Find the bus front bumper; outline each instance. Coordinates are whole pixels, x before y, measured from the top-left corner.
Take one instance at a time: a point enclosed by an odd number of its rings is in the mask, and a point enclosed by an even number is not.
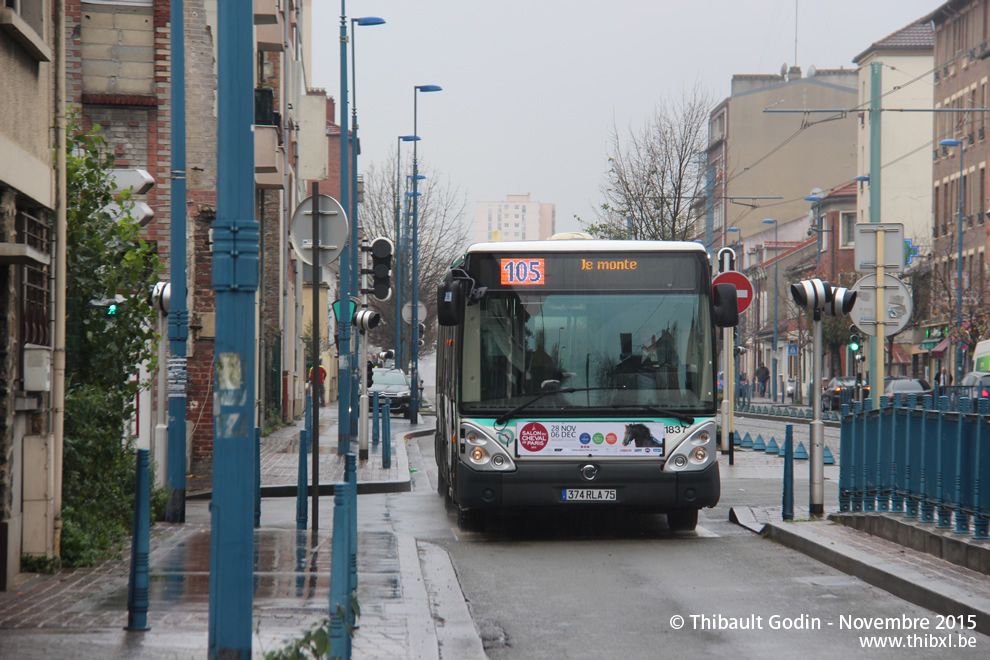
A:
[[[511,472],[476,471],[458,460],[456,470],[456,501],[463,509],[501,509],[574,505],[561,496],[568,489],[615,489],[615,501],[595,502],[594,506],[612,506],[662,512],[713,507],[718,503],[720,495],[720,481],[717,461],[699,471],[664,472],[659,464],[576,461],[548,463],[516,463],[517,469]],[[591,462],[598,468],[596,477],[589,481],[581,476],[581,469]]]

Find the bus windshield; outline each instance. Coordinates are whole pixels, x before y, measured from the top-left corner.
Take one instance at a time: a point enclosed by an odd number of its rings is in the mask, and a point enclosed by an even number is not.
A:
[[[576,407],[603,416],[628,414],[634,408],[654,407],[688,413],[713,414],[715,405],[713,381],[711,322],[707,297],[696,288],[689,291],[597,291],[593,290],[533,291],[522,289],[488,291],[482,301],[466,308],[462,359],[461,404],[466,414],[493,414],[513,408],[545,392],[554,392],[527,406],[528,412],[574,414]],[[572,388],[583,390],[571,393],[554,391]]]

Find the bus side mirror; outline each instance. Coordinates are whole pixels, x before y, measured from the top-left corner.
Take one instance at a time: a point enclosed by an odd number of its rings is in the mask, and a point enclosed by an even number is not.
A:
[[[442,326],[457,326],[462,322],[464,305],[462,287],[460,281],[452,280],[440,283],[437,288],[437,315],[438,323]]]
[[[717,327],[734,327],[738,325],[739,315],[737,301],[737,289],[731,284],[723,283],[713,285],[712,295],[714,312],[714,322]]]

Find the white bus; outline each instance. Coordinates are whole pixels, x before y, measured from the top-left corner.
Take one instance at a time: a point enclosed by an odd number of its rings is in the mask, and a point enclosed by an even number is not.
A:
[[[488,511],[590,504],[665,513],[671,530],[694,530],[700,508],[716,505],[720,497],[716,429],[716,326],[733,326],[739,321],[734,287],[713,285],[708,253],[695,242],[577,240],[476,243],[454,264],[438,290],[437,420],[436,449],[440,492],[456,506],[461,527],[482,527]]]

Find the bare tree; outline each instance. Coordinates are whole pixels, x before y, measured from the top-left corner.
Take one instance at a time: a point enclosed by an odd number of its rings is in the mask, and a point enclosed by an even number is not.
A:
[[[457,185],[445,180],[431,166],[419,163],[419,174],[426,176],[418,184],[419,199],[417,207],[418,299],[427,308],[427,319],[418,319],[426,325],[424,349],[431,349],[436,334],[431,320],[436,316],[436,289],[453,261],[462,253],[468,243],[468,231],[464,221],[467,208],[466,196]],[[385,166],[373,162],[364,172],[364,199],[360,209],[360,222],[366,236],[371,239],[382,236],[391,238],[401,261],[401,281],[397,283],[393,266],[393,288],[401,285],[403,305],[411,300],[411,223],[412,209],[407,188],[408,177],[403,177],[401,194],[397,194],[396,158],[391,156]],[[396,321],[394,298],[383,303],[372,298],[371,306],[382,316],[382,323],[371,335],[372,341],[385,347],[393,347]],[[396,203],[401,200],[399,237],[396,233]],[[411,163],[405,163],[403,174],[411,171]],[[404,342],[409,340],[407,325],[404,329]],[[400,239],[404,232],[405,242]]]
[[[595,211],[598,222],[584,225],[587,231],[601,238],[631,238],[661,240],[686,240],[693,234],[699,200],[705,194],[704,165],[702,157],[707,147],[707,129],[709,114],[713,104],[710,94],[698,86],[689,92],[684,92],[679,99],[665,98],[659,102],[653,115],[637,134],[631,128],[625,144],[620,140],[618,131],[613,122],[610,138],[608,170],[600,190],[605,200]]]

